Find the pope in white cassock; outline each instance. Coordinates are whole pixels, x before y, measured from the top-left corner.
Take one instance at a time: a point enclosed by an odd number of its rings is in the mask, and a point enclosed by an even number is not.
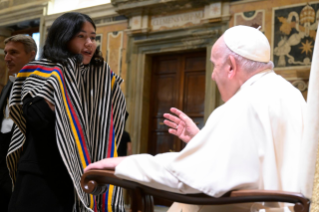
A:
[[[264,34],[255,28],[244,26],[236,26],[227,30],[217,41],[212,48],[211,55],[211,61],[214,67],[212,78],[216,83],[225,104],[214,110],[208,119],[203,129],[199,130],[191,119],[182,112],[174,108],[170,111],[176,115],[164,114],[165,124],[170,127],[169,132],[177,136],[188,144],[181,152],[159,154],[155,156],[147,154],[141,154],[124,157],[105,159],[90,165],[85,169],[115,169],[115,176],[163,190],[180,193],[203,193],[215,197],[220,197],[228,191],[235,189],[255,189],[278,190],[300,192],[298,181],[298,164],[300,156],[300,146],[302,138],[305,107],[305,101],[299,90],[273,71],[273,64],[270,60],[270,45]],[[175,203],[169,211],[252,211],[263,206],[254,204],[236,204],[229,206],[191,206],[183,204]]]

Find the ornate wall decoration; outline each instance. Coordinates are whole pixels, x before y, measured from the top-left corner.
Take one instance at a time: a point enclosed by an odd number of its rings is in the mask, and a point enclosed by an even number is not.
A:
[[[319,16],[319,3],[307,3],[309,4],[298,5],[286,7],[274,8],[273,11],[273,37],[272,41],[273,47],[273,51],[272,59],[274,63],[276,68],[300,67],[309,66],[311,65],[312,56],[317,29]]]
[[[292,84],[293,85],[302,92],[306,91],[308,89],[308,85],[305,81],[301,80],[295,80],[297,81],[293,81]]]
[[[151,26],[153,31],[165,30],[178,28],[187,27],[200,24],[202,19],[204,16],[204,11],[200,10],[201,11],[194,11],[186,13],[176,14],[178,15],[160,16],[153,16],[151,19]]]
[[[113,72],[120,76],[121,76],[121,68],[122,60],[123,40],[123,31],[116,31],[108,33],[107,42],[107,61],[111,68]]]
[[[239,13],[236,13],[234,16],[234,26],[241,25],[250,26],[256,28],[261,27],[260,30],[260,31],[264,32],[265,12],[265,10],[257,10],[255,11],[251,11]]]

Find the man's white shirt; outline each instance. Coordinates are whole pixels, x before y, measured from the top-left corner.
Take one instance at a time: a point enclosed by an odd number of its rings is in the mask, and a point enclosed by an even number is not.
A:
[[[4,116],[2,122],[1,129],[1,133],[7,133],[11,131],[12,129],[13,123],[14,123],[12,119],[9,116],[9,108],[7,102],[4,110]],[[17,77],[11,76],[9,76],[9,80],[12,82],[14,82],[16,78]],[[12,92],[12,87],[11,89],[9,99],[11,98]]]

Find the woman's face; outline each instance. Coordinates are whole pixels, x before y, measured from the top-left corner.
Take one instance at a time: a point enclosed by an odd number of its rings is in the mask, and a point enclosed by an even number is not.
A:
[[[83,64],[89,64],[96,50],[96,41],[95,43],[96,34],[95,30],[92,24],[91,23],[86,21],[87,22],[84,22],[82,27],[79,33],[78,33],[69,41],[68,46],[68,50],[75,54],[81,54],[83,57]]]

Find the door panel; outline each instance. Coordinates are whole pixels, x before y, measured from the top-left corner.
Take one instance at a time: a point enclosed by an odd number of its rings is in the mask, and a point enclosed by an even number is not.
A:
[[[150,127],[148,148],[148,152],[153,155],[171,151],[180,151],[186,145],[176,137],[168,133],[168,128],[163,123],[163,114],[169,112],[170,107],[175,107],[183,111],[192,118],[199,127],[203,127],[205,91],[205,80],[206,52],[201,52],[156,56],[152,57],[152,69],[151,92],[150,101],[151,99],[150,116]]]
[[[166,74],[171,73],[175,74],[179,64],[178,63],[178,59],[180,58],[174,57],[166,57],[162,58],[159,58],[158,62],[157,63],[158,68],[155,69],[157,75],[158,74]]]
[[[205,86],[205,78],[206,56],[206,52],[195,52],[197,53],[177,54],[161,56],[156,56],[152,58],[152,74],[150,98],[151,103],[150,108],[150,127],[148,148],[148,152],[153,155],[166,152],[183,150],[181,149],[186,145],[176,137],[168,133],[168,128],[164,124],[163,114],[169,112],[170,107],[177,107],[191,117],[200,129],[204,126],[204,108]],[[154,198],[154,203],[157,205],[163,205],[170,206],[173,202],[162,199]]]
[[[187,114],[194,114],[202,116],[204,115],[204,111],[205,89],[205,72],[186,72],[185,75],[184,97],[183,100],[183,111]]]
[[[154,115],[158,116],[159,117],[165,112],[169,111],[169,108],[173,105],[175,105],[176,100],[175,93],[171,91],[177,90],[176,89],[176,85],[175,83],[176,79],[175,75],[157,75],[156,78],[157,79],[155,83],[155,90],[160,91],[153,94],[156,95],[154,99],[154,111],[155,111]]]
[[[204,58],[202,55],[197,55],[199,56],[189,56],[186,58],[185,65],[186,63],[185,70],[188,71],[195,71],[197,70],[201,71],[205,71],[206,67],[206,54]]]

